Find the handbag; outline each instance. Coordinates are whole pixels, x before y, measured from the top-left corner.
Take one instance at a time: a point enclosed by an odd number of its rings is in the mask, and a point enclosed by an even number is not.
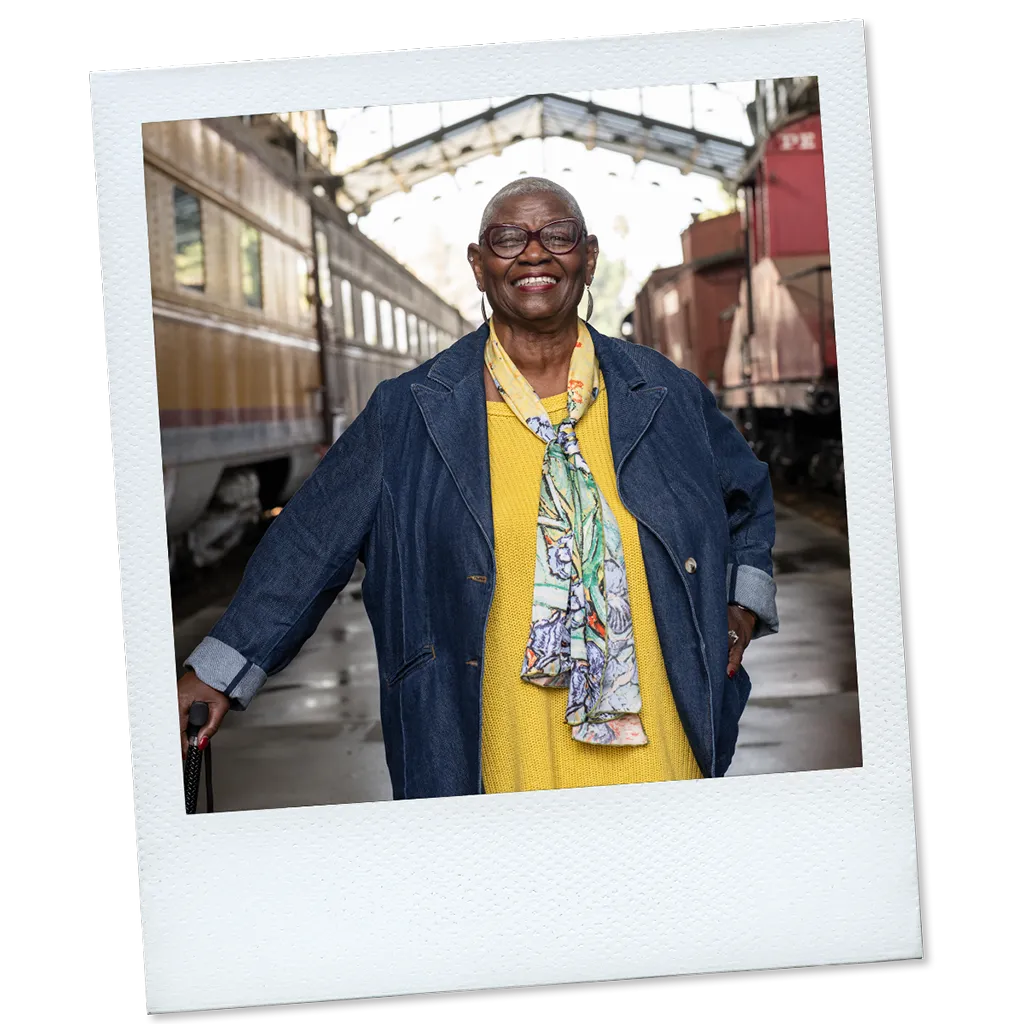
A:
[[[212,743],[207,743],[205,751],[201,751],[198,746],[198,735],[201,728],[206,724],[209,714],[209,706],[203,702],[195,702],[189,707],[188,723],[186,732],[188,744],[184,767],[184,782],[186,814],[195,814],[197,807],[201,775],[205,775],[206,803],[205,812],[213,812],[212,759],[211,751]]]

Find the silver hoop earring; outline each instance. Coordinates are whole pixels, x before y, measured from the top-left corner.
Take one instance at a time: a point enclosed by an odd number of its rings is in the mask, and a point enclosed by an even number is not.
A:
[[[484,322],[488,322],[489,316],[486,311],[485,302],[485,293],[481,293],[481,301],[480,305],[481,311],[481,315]]]
[[[593,312],[594,301],[590,289],[589,285],[586,285],[587,296],[588,300],[588,306],[585,319],[589,322]]]

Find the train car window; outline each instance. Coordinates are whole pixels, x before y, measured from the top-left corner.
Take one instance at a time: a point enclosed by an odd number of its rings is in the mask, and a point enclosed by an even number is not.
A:
[[[408,342],[406,312],[400,307],[395,305],[394,312],[396,343],[397,351],[402,354],[408,353]]]
[[[380,299],[380,322],[382,347],[389,350],[394,349],[394,321],[391,303],[385,299]]]
[[[340,279],[340,294],[342,309],[343,330],[345,338],[350,340],[355,338],[355,333],[353,299],[353,291],[351,282],[346,279]]]
[[[261,232],[250,224],[243,224],[240,241],[241,249],[242,293],[247,306],[254,308],[262,308],[263,301],[262,290],[261,255]]]
[[[175,185],[173,193],[175,247],[175,280],[178,285],[187,289],[201,292],[205,290],[205,261],[200,200],[197,196]]]
[[[378,340],[376,302],[373,293],[363,289],[361,293],[364,342],[368,345],[376,345]]]
[[[408,329],[409,345],[410,351],[414,354],[419,353],[419,344],[418,321],[415,314],[410,313],[408,317]]]

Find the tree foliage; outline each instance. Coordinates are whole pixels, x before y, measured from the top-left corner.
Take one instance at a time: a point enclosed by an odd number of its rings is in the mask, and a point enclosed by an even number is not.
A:
[[[605,334],[616,337],[620,336],[622,320],[630,308],[622,299],[622,294],[628,274],[626,262],[621,259],[612,259],[602,255],[599,259],[591,291],[594,301],[594,307],[591,322],[595,328]],[[586,313],[586,300],[585,295],[581,313]]]

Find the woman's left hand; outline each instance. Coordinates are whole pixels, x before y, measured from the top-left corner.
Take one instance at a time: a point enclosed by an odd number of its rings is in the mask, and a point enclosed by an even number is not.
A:
[[[752,637],[753,630],[756,623],[756,616],[748,610],[738,605],[729,605],[727,610],[728,614],[728,629],[736,634],[739,639],[732,641],[731,635],[728,663],[728,675],[732,679],[741,664],[744,652]]]

